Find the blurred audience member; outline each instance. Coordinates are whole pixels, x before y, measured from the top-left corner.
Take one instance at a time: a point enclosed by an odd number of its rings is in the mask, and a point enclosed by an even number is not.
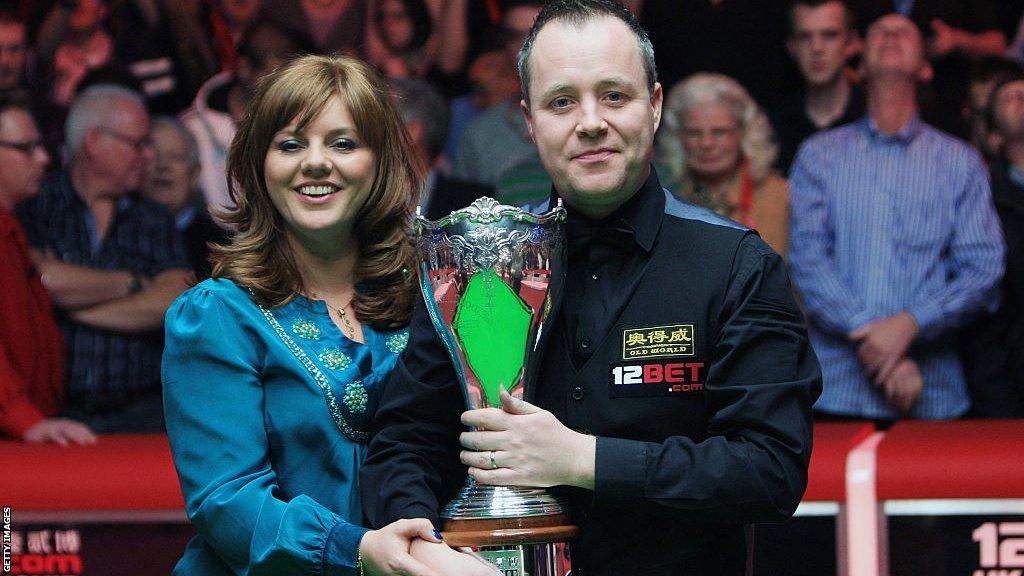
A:
[[[24,87],[23,81],[26,61],[28,53],[26,26],[22,19],[12,11],[0,9],[0,93],[4,93]]]
[[[528,133],[525,120],[519,106],[520,95],[518,91],[507,99],[491,106],[468,125],[459,137],[459,142],[452,161],[452,175],[461,180],[495,187],[505,170],[526,158],[532,159],[537,158],[537,151]],[[505,11],[502,20],[504,46],[504,53],[508,63],[514,67],[521,46],[544,2],[534,2],[517,5]]]
[[[108,13],[102,0],[78,0],[74,2],[55,2],[42,23],[36,39],[37,56],[45,74],[52,86],[50,98],[61,108],[66,108],[75,96],[80,83],[89,72],[106,66],[112,61],[114,54],[114,41],[102,26]]]
[[[64,394],[63,342],[53,317],[50,300],[31,261],[25,234],[12,213],[15,204],[36,196],[49,158],[26,103],[11,96],[0,94],[0,184],[0,276],[4,284],[0,294],[0,431],[3,435],[32,442],[51,442],[63,445],[92,443],[96,439],[89,428],[78,422],[56,417],[62,406]]]
[[[171,216],[164,208],[131,194],[145,181],[153,156],[147,112],[141,95],[119,86],[99,85],[83,90],[70,107],[66,128],[69,166],[45,179],[40,194],[18,206],[18,215],[28,237],[41,278],[60,312],[58,319],[67,347],[67,391],[64,413],[100,433],[158,431],[162,429],[160,378],[163,316],[170,302],[186,288],[191,276],[186,255]]]
[[[204,81],[210,77],[217,69],[210,39],[204,36],[199,25],[186,8],[188,3],[168,0],[123,0],[111,4],[108,26],[114,41],[114,57],[132,73],[147,101],[147,107],[153,113],[176,114],[187,107]]]
[[[362,56],[365,50],[365,29],[367,25],[367,0],[264,0],[263,14],[273,21],[290,35],[308,38],[314,43],[315,52],[327,54],[340,53],[351,55]]]
[[[859,49],[859,41],[854,27],[853,16],[842,0],[797,0],[790,9],[790,30],[786,45],[790,54],[797,64],[803,81],[802,90],[779,99],[769,112],[775,129],[780,150],[776,165],[783,173],[787,173],[800,144],[815,132],[851,122],[863,116],[865,103],[862,90],[850,80],[846,63]]]
[[[424,0],[370,0],[370,20],[367,36],[367,61],[378,68],[387,78],[424,78],[434,67],[437,47],[433,32],[433,21]]]
[[[475,58],[469,68],[467,75],[470,86],[470,93],[452,98],[450,106],[451,112],[450,128],[445,148],[445,155],[449,161],[454,158],[464,129],[484,111],[493,106],[518,98],[521,94],[514,61],[509,60],[504,51],[490,51],[482,54]]]
[[[262,4],[262,0],[213,0],[208,13],[208,27],[212,36],[213,46],[221,71],[234,71],[237,55],[237,48],[243,37],[249,28],[257,19]]]
[[[142,191],[144,196],[168,209],[175,217],[175,225],[184,243],[193,271],[199,280],[210,277],[211,266],[208,260],[210,243],[223,243],[228,239],[225,230],[213,221],[208,213],[198,185],[200,172],[198,149],[196,142],[192,135],[178,119],[168,116],[159,116],[153,119],[151,134],[155,155],[154,169],[150,171],[148,180]]]
[[[443,147],[447,136],[448,114],[443,96],[427,82],[417,79],[397,79],[391,81],[391,88],[394,94],[405,125],[410,135],[413,150],[417,157],[415,162],[425,174],[420,200],[421,215],[431,219],[437,219],[468,205],[481,196],[494,196],[493,188],[458,181],[446,175],[439,168],[443,155]]]
[[[1020,75],[1022,71],[1021,65],[1014,61],[995,57],[989,57],[977,61],[972,67],[968,89],[968,94],[963,113],[969,128],[969,141],[988,161],[998,154],[998,149],[990,135],[992,128],[989,116],[990,96],[994,87],[1007,79]]]
[[[972,60],[987,56],[1000,56],[1005,52],[1007,40],[1001,28],[995,0],[846,0],[855,14],[859,25],[866,26],[888,13],[897,12],[911,19],[926,38],[926,53],[932,64],[934,81],[922,87],[919,95],[924,119],[939,128],[963,138],[968,138],[967,127],[961,111],[967,97],[968,79]]]
[[[201,169],[200,181],[209,211],[232,209],[233,203],[229,197],[226,176],[226,157],[237,123],[241,121],[258,80],[281,64],[290,56],[310,47],[300,39],[292,37],[278,26],[267,20],[261,20],[252,25],[240,43],[236,67],[233,72],[222,72],[209,79],[199,91],[191,107],[181,114],[181,119],[198,143]]]
[[[742,86],[733,79],[720,74],[698,73],[674,86],[666,99],[664,119],[666,129],[660,140],[664,161],[670,169],[668,188],[680,198],[706,207],[757,230],[765,241],[781,255],[785,256],[788,230],[788,195],[786,181],[772,168],[777,152],[770,125],[766,116]]]
[[[971,416],[988,418],[1024,417],[1024,73],[1019,72],[996,85],[991,94],[988,110],[996,156],[990,165],[993,201],[1001,222],[1006,246],[1005,273],[1001,287],[1001,302],[996,314],[980,318],[961,337],[966,375],[972,401]]]
[[[812,136],[800,149],[790,175],[792,221],[789,257],[794,279],[808,315],[811,340],[823,366],[824,391],[815,408],[825,415],[891,420],[904,416],[919,418],[955,418],[967,412],[969,400],[955,342],[956,333],[974,315],[997,300],[998,282],[1002,275],[1004,249],[982,159],[970,146],[920,121],[916,101],[917,82],[927,81],[931,74],[920,31],[907,17],[891,13],[872,24],[867,33],[862,70],[866,81],[868,116],[859,122]]]

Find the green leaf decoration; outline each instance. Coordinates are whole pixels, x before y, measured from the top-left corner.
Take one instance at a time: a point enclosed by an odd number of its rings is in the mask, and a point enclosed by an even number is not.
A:
[[[500,406],[499,390],[503,387],[508,391],[519,382],[523,369],[531,318],[531,309],[506,283],[501,280],[493,269],[483,269],[472,276],[456,311],[453,328],[462,345],[469,367],[479,380],[488,406]]]

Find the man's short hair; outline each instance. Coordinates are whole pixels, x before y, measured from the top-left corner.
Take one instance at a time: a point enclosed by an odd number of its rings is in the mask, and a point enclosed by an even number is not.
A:
[[[23,91],[19,90],[0,91],[0,115],[10,109],[21,110],[31,114],[31,107],[29,98]]]
[[[390,86],[403,120],[407,124],[414,121],[418,122],[423,126],[425,144],[431,160],[437,158],[444,148],[448,134],[450,115],[446,100],[432,85],[420,78],[391,79]]]
[[[529,104],[529,91],[530,75],[528,66],[534,42],[541,29],[551,21],[564,21],[577,28],[598,17],[605,16],[613,17],[625,23],[635,37],[642,57],[648,85],[649,94],[653,96],[654,86],[657,81],[657,71],[653,46],[647,33],[642,27],[634,14],[627,8],[612,0],[554,0],[545,6],[538,15],[519,53],[518,60],[518,68],[523,99]]]
[[[147,110],[144,98],[137,92],[123,86],[112,84],[96,84],[85,89],[76,96],[69,109],[65,124],[65,132],[64,153],[68,161],[77,154],[88,132],[93,129],[107,125],[122,112],[121,101],[135,102],[143,111]]]
[[[818,8],[831,3],[835,3],[841,6],[844,17],[844,21],[846,30],[851,32],[855,30],[856,24],[856,16],[845,0],[794,0],[789,9],[788,32],[790,37],[794,36],[796,32],[796,11],[798,7],[812,8]]]
[[[151,130],[154,131],[159,127],[165,127],[173,130],[182,137],[186,144],[187,150],[187,161],[190,169],[196,169],[200,167],[200,160],[198,144],[194,136],[181,120],[174,116],[168,115],[156,115],[151,120]]]
[[[985,111],[985,118],[989,132],[998,132],[1000,129],[996,120],[997,99],[998,93],[1006,86],[1012,83],[1024,81],[1024,72],[1019,69],[1017,71],[1000,77],[997,79],[995,84],[990,93],[987,105]]]

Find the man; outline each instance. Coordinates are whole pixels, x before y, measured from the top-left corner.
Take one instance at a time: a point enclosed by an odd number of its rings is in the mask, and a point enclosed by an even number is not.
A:
[[[155,154],[154,164],[146,183],[140,191],[143,196],[167,209],[174,215],[176,229],[182,239],[192,270],[198,280],[210,277],[212,269],[209,259],[210,244],[225,244],[228,239],[227,231],[212,219],[202,201],[197,185],[200,175],[198,147],[192,135],[177,118],[167,116],[157,116],[152,121],[151,137]]]
[[[790,8],[790,32],[786,44],[789,53],[796,62],[804,82],[804,92],[781,100],[771,114],[779,144],[778,168],[784,173],[788,171],[800,143],[815,132],[851,122],[861,117],[864,111],[864,100],[862,91],[851,82],[846,71],[847,61],[857,52],[859,41],[853,27],[852,15],[842,0],[799,0]]]
[[[1002,57],[1006,49],[1007,39],[1000,26],[998,2],[994,0],[845,0],[862,27],[889,13],[899,13],[911,19],[926,37],[926,52],[933,69],[933,81],[920,87],[919,99],[922,104],[922,114],[928,122],[959,137],[968,137],[962,110],[967,97],[970,70],[974,61],[987,56]]]
[[[987,109],[987,120],[996,154],[989,167],[994,205],[999,216],[1006,245],[1005,274],[1000,287],[1001,299],[999,308],[994,314],[981,317],[962,334],[961,341],[965,372],[972,403],[970,416],[989,418],[1024,418],[1024,277],[1024,75],[1019,70],[993,87]]]
[[[494,196],[493,188],[460,181],[444,174],[440,169],[448,128],[448,110],[443,96],[429,83],[420,79],[394,79],[390,83],[405,124],[408,130],[417,162],[426,173],[419,201],[422,215],[431,219],[437,219],[466,206],[481,196]]]
[[[81,423],[57,417],[62,405],[64,388],[61,336],[54,320],[50,301],[31,262],[24,232],[11,212],[16,204],[37,194],[49,157],[41,143],[40,134],[24,100],[9,94],[0,93],[0,183],[0,277],[5,282],[0,294],[0,434],[32,442],[89,444],[95,442],[95,435]]]
[[[60,314],[58,320],[68,347],[66,413],[100,433],[162,431],[159,363],[162,350],[163,316],[169,303],[186,288],[192,273],[171,215],[165,209],[133,195],[144,181],[153,158],[148,115],[140,94],[114,85],[95,85],[83,91],[71,105],[66,124],[66,150],[70,159],[66,169],[45,180],[39,196],[19,206],[18,214],[32,247],[36,250],[36,264]]]
[[[803,495],[811,440],[810,405],[817,396],[820,374],[780,258],[754,233],[701,208],[679,202],[661,187],[650,163],[663,100],[650,42],[632,14],[611,0],[558,0],[546,6],[533,25],[519,58],[524,99],[520,104],[541,159],[569,213],[567,265],[553,274],[551,323],[537,346],[541,356],[535,377],[528,377],[526,401],[505,397],[502,407],[465,412],[461,422],[483,431],[463,433],[461,460],[480,483],[555,487],[569,499],[574,520],[583,530],[571,549],[574,575],[744,575],[747,560],[744,523],[788,518]],[[453,367],[423,308],[414,315],[410,344],[383,393],[362,482],[364,509],[374,524],[405,516],[438,519],[438,510],[461,475],[455,461],[462,403]],[[652,342],[674,342],[673,351],[660,358],[637,360]],[[681,362],[687,374],[673,376],[687,385],[667,386],[654,375]]]
[[[197,94],[191,107],[181,113],[181,119],[198,143],[201,165],[200,184],[210,211],[230,209],[233,205],[229,197],[226,175],[226,158],[237,124],[244,116],[249,99],[259,79],[287,60],[290,55],[312,52],[306,40],[288,34],[276,25],[266,20],[257,20],[246,32],[239,45],[236,66],[233,71],[219,73],[205,82]]]
[[[0,93],[10,91],[21,87],[23,78],[27,53],[26,28],[24,22],[15,14],[5,9],[0,9]]]
[[[493,105],[476,117],[459,135],[459,142],[452,160],[452,176],[460,180],[487,186],[497,186],[504,172],[512,166],[522,161],[536,158],[536,150],[530,141],[525,122],[519,113],[514,97]],[[510,62],[514,62],[520,46],[542,6],[542,2],[530,1],[515,5],[506,10],[502,16],[504,55]]]
[[[907,17],[894,13],[877,20],[868,30],[862,71],[867,85],[868,116],[856,123],[811,137],[799,152],[790,175],[791,215],[790,265],[810,321],[811,339],[823,365],[824,392],[815,409],[829,416],[890,420],[905,416],[920,418],[955,418],[967,411],[968,403],[961,365],[954,343],[956,329],[995,298],[993,290],[1002,273],[1003,249],[984,167],[977,153],[964,143],[921,122],[916,103],[916,84],[931,79],[920,31]]]

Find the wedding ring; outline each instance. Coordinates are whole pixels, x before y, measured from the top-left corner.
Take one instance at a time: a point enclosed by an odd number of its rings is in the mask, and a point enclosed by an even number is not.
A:
[[[498,465],[495,458],[495,452],[491,450],[489,455],[491,467],[493,469],[497,469]]]

